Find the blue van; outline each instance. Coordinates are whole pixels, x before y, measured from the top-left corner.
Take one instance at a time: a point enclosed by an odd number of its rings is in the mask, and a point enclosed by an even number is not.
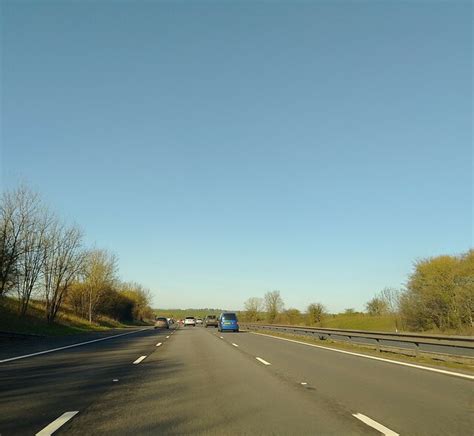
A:
[[[220,332],[229,331],[239,332],[239,326],[237,317],[235,313],[231,312],[224,312],[220,314],[218,321],[218,329]]]

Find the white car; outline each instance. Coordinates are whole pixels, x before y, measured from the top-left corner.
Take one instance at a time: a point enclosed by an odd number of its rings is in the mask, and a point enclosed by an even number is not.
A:
[[[195,317],[186,317],[184,321],[184,326],[191,326],[195,327],[196,325],[196,321]]]

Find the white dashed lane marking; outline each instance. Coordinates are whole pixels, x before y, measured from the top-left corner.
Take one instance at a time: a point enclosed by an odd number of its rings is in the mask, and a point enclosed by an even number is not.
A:
[[[144,355],[140,357],[133,362],[133,364],[138,364],[142,362],[142,361],[148,356]]]
[[[37,433],[36,432],[36,436],[49,436],[51,435],[62,426],[76,415],[80,411],[70,411],[64,413],[59,417],[43,429]]]
[[[257,360],[263,364],[266,365],[270,365],[272,364],[259,357],[256,357],[256,361]]]
[[[354,414],[353,415],[353,416],[363,422],[367,425],[377,430],[383,434],[385,436],[399,436],[399,434],[389,429],[381,424],[370,418],[362,414],[358,413]]]
[[[266,334],[254,332],[249,332],[252,334],[266,337],[278,340],[286,341],[306,346],[323,349],[334,352],[350,355],[356,356],[377,361],[380,361],[398,365],[413,368],[454,376],[470,380],[474,380],[474,375],[467,374],[450,371],[441,369],[433,368],[415,364],[399,361],[384,358],[352,352],[309,343],[282,337],[278,337]]]

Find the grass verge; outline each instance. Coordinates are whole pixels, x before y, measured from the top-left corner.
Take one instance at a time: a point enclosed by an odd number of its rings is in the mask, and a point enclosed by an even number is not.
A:
[[[335,341],[330,339],[322,340],[305,336],[274,332],[262,329],[254,330],[257,333],[262,333],[271,336],[297,340],[303,342],[346,351],[351,351],[376,357],[380,357],[403,362],[428,366],[435,368],[450,370],[454,370],[470,374],[474,374],[474,364],[470,363],[464,363],[456,361],[445,361],[437,360],[435,355],[431,356],[424,355],[416,357],[398,353],[394,351],[382,350],[378,352],[370,345],[349,344],[344,342]]]

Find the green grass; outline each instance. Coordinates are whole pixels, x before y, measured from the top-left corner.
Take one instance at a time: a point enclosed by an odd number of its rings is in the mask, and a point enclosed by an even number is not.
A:
[[[339,314],[326,316],[321,322],[320,327],[345,329],[362,330],[374,331],[395,332],[397,328],[396,317],[391,315],[375,316],[371,316],[367,314],[358,313],[356,314]]]
[[[18,333],[34,334],[50,336],[61,336],[96,331],[104,331],[113,328],[122,328],[128,326],[107,317],[101,317],[96,322],[90,323],[86,320],[73,314],[72,310],[65,306],[59,313],[55,322],[51,324],[47,324],[42,303],[36,301],[32,301],[29,306],[28,311],[23,318],[18,316],[18,304],[15,299],[5,297],[0,300],[0,331]]]

